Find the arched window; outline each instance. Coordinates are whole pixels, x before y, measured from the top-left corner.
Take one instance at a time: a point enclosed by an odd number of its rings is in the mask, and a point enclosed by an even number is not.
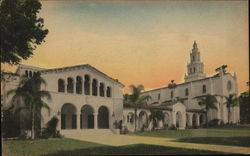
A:
[[[185,95],[188,96],[189,94],[188,88],[186,88],[185,91]]]
[[[206,85],[203,85],[202,89],[202,93],[206,93]]]
[[[192,73],[192,68],[190,68],[190,73]]]
[[[32,77],[32,71],[29,71],[29,77]]]
[[[37,72],[37,76],[40,76],[42,74],[39,72]]]
[[[111,88],[109,87],[107,87],[107,97],[111,97]]]
[[[196,70],[194,66],[194,70],[193,70],[195,74],[195,70]]]
[[[84,80],[84,91],[85,95],[90,95],[90,77],[87,75],[85,75]]]
[[[77,76],[76,79],[76,93],[78,94],[82,94],[82,78],[79,76]]]
[[[28,72],[29,71],[25,70],[25,77],[28,77]]]
[[[172,90],[171,93],[171,100],[174,96],[174,94]]]
[[[100,92],[100,96],[104,97],[104,84],[102,83],[100,83],[99,92]]]
[[[73,79],[72,78],[68,78],[67,81],[67,92],[69,93],[73,93],[74,87]]]
[[[92,86],[92,94],[93,96],[97,96],[97,80],[95,79],[93,79]]]
[[[193,60],[194,62],[195,58],[193,55]]]
[[[64,80],[60,79],[58,81],[58,92],[65,92],[65,87]]]

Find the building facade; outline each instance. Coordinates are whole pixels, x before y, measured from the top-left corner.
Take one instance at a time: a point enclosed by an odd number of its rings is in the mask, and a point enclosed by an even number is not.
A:
[[[230,94],[238,94],[237,87],[237,78],[235,73],[233,75],[225,71],[225,66],[218,68],[216,74],[211,76],[206,76],[204,72],[204,65],[200,58],[200,52],[196,42],[194,42],[192,50],[190,54],[190,63],[187,64],[187,73],[184,78],[186,82],[177,84],[175,84],[173,80],[168,86],[147,91],[143,92],[143,95],[150,95],[152,99],[146,102],[148,103],[140,110],[139,110],[137,115],[139,119],[137,125],[140,129],[142,124],[145,124],[146,129],[151,129],[153,124],[145,120],[149,118],[150,112],[149,110],[153,108],[162,110],[165,115],[164,121],[159,121],[158,128],[169,127],[173,125],[180,129],[184,129],[190,127],[199,126],[206,123],[206,118],[205,111],[204,107],[199,106],[196,97],[203,97],[208,94],[215,95],[222,95],[216,97],[218,102],[216,104],[217,110],[213,109],[208,110],[208,121],[215,119],[218,119],[226,123],[230,122],[235,123],[239,123],[239,106],[231,108],[230,120],[228,117],[228,109],[225,104],[225,99],[221,96],[227,96]],[[133,131],[135,126],[134,120],[131,120],[132,115],[134,118],[134,112],[132,108],[124,108],[124,125],[128,130]],[[145,115],[144,123],[140,118],[143,118],[142,115]]]
[[[50,107],[49,113],[46,109],[41,109],[41,128],[55,115],[60,121],[57,128],[64,136],[75,135],[91,135],[115,133],[119,133],[119,130],[115,123],[122,123],[123,129],[133,132],[135,128],[135,116],[133,106],[124,105],[123,100],[123,91],[124,85],[117,80],[110,77],[88,64],[83,65],[71,66],[61,68],[47,69],[24,65],[20,65],[17,69],[16,73],[5,73],[1,82],[1,102],[4,108],[8,108],[12,103],[11,96],[6,96],[6,92],[17,87],[22,76],[31,77],[39,72],[47,83],[42,89],[49,91],[52,97],[52,101],[46,101]],[[163,111],[164,115],[164,120],[158,122],[157,126],[160,128],[175,126],[182,130],[188,127],[199,126],[206,123],[205,109],[198,104],[196,97],[202,97],[208,94],[221,96],[216,97],[218,102],[216,104],[217,110],[208,110],[208,121],[218,119],[226,123],[230,122],[235,123],[239,123],[239,107],[233,107],[230,116],[228,120],[228,109],[225,104],[225,98],[221,97],[231,94],[237,94],[237,79],[236,74],[233,75],[225,71],[225,66],[218,68],[216,74],[208,77],[204,72],[204,65],[200,58],[200,52],[196,42],[194,42],[192,51],[190,54],[190,63],[187,64],[187,73],[184,78],[185,82],[177,84],[173,81],[166,86],[143,92],[142,95],[149,95],[153,98],[148,100],[145,105],[139,107],[137,113],[137,130],[149,130],[153,127],[152,123],[149,119],[150,113],[150,109],[159,109]],[[19,107],[22,103],[16,105]]]
[[[2,89],[5,95],[1,96],[6,106],[11,105],[11,97],[6,98],[6,91],[16,88],[20,80],[21,76],[30,77],[39,72],[47,84],[41,87],[43,90],[47,90],[51,94],[52,100],[48,101],[44,101],[50,106],[50,112],[46,109],[41,109],[41,127],[44,127],[47,122],[54,116],[55,116],[60,120],[57,128],[61,134],[66,136],[71,135],[81,135],[102,134],[117,133],[117,130],[113,122],[122,120],[123,106],[123,94],[122,90],[124,86],[117,80],[113,79],[90,65],[86,64],[84,65],[72,66],[68,67],[51,69],[45,69],[24,65],[19,66],[15,74],[15,80],[9,81],[9,83],[5,82]],[[5,74],[6,79],[9,74]]]

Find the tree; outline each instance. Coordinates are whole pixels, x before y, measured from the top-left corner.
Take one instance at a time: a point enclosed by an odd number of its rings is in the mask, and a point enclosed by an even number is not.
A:
[[[12,100],[20,100],[20,97],[23,101],[25,106],[24,107],[20,107],[18,110],[24,109],[28,109],[31,110],[31,138],[34,139],[35,137],[35,116],[36,112],[42,108],[46,108],[46,109],[50,110],[48,104],[43,101],[43,98],[48,98],[46,99],[51,100],[51,96],[49,92],[44,90],[41,90],[41,85],[46,85],[46,83],[44,79],[38,74],[35,74],[34,76],[30,78],[22,77],[17,88],[12,90],[8,91],[7,95],[14,94]]]
[[[41,3],[37,0],[2,0],[0,3],[0,26],[1,34],[0,55],[1,63],[7,63],[12,65],[14,64],[18,64],[22,59],[26,60],[33,54],[33,50],[44,41],[44,39],[48,33],[48,30],[44,28],[44,22],[43,18],[37,17],[37,15],[41,8]]]
[[[236,106],[239,105],[237,95],[235,94],[229,94],[229,96],[224,96],[224,97],[226,100],[225,105],[226,103],[226,107],[228,108],[228,123],[230,123],[231,115],[231,108]]]
[[[240,112],[240,122],[243,124],[249,124],[250,122],[250,104],[249,95],[249,91],[250,90],[246,91],[240,94],[239,98]]]
[[[216,96],[218,95],[214,95],[208,94],[202,97],[194,97],[197,99],[198,103],[200,106],[204,106],[205,107],[206,121],[206,127],[208,127],[208,112],[210,109],[214,109],[217,110],[216,104],[217,102]]]
[[[138,106],[143,104],[147,100],[151,98],[149,95],[141,95],[141,93],[144,89],[144,86],[142,85],[138,85],[137,87],[133,85],[130,85],[129,88],[130,88],[132,93],[128,95],[126,95],[124,96],[125,100],[128,100],[126,101],[130,103],[134,106],[135,118],[135,131],[136,133],[137,123],[137,108]]]
[[[150,121],[153,121],[153,131],[157,125],[157,121],[160,120],[164,120],[164,112],[163,114],[162,110],[152,109],[150,111],[150,116],[149,117]]]

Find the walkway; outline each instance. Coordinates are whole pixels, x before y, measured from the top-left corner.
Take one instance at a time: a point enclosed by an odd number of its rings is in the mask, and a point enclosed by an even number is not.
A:
[[[89,136],[85,136],[71,137],[71,138],[80,140],[85,141],[108,145],[113,146],[120,146],[132,144],[147,144],[164,146],[173,147],[186,148],[191,149],[206,150],[222,152],[230,153],[243,154],[250,154],[250,148],[237,146],[216,145],[208,144],[187,143],[178,142],[174,142],[175,138],[168,138],[148,137],[141,136],[121,135],[117,135],[111,134],[113,135],[107,135]]]

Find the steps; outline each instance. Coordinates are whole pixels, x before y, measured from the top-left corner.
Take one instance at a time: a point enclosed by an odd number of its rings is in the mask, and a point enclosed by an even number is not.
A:
[[[103,135],[110,135],[115,134],[116,129],[115,131],[110,129],[63,129],[65,130],[60,130],[60,134],[64,136],[65,137],[71,137],[84,136],[88,136]]]

